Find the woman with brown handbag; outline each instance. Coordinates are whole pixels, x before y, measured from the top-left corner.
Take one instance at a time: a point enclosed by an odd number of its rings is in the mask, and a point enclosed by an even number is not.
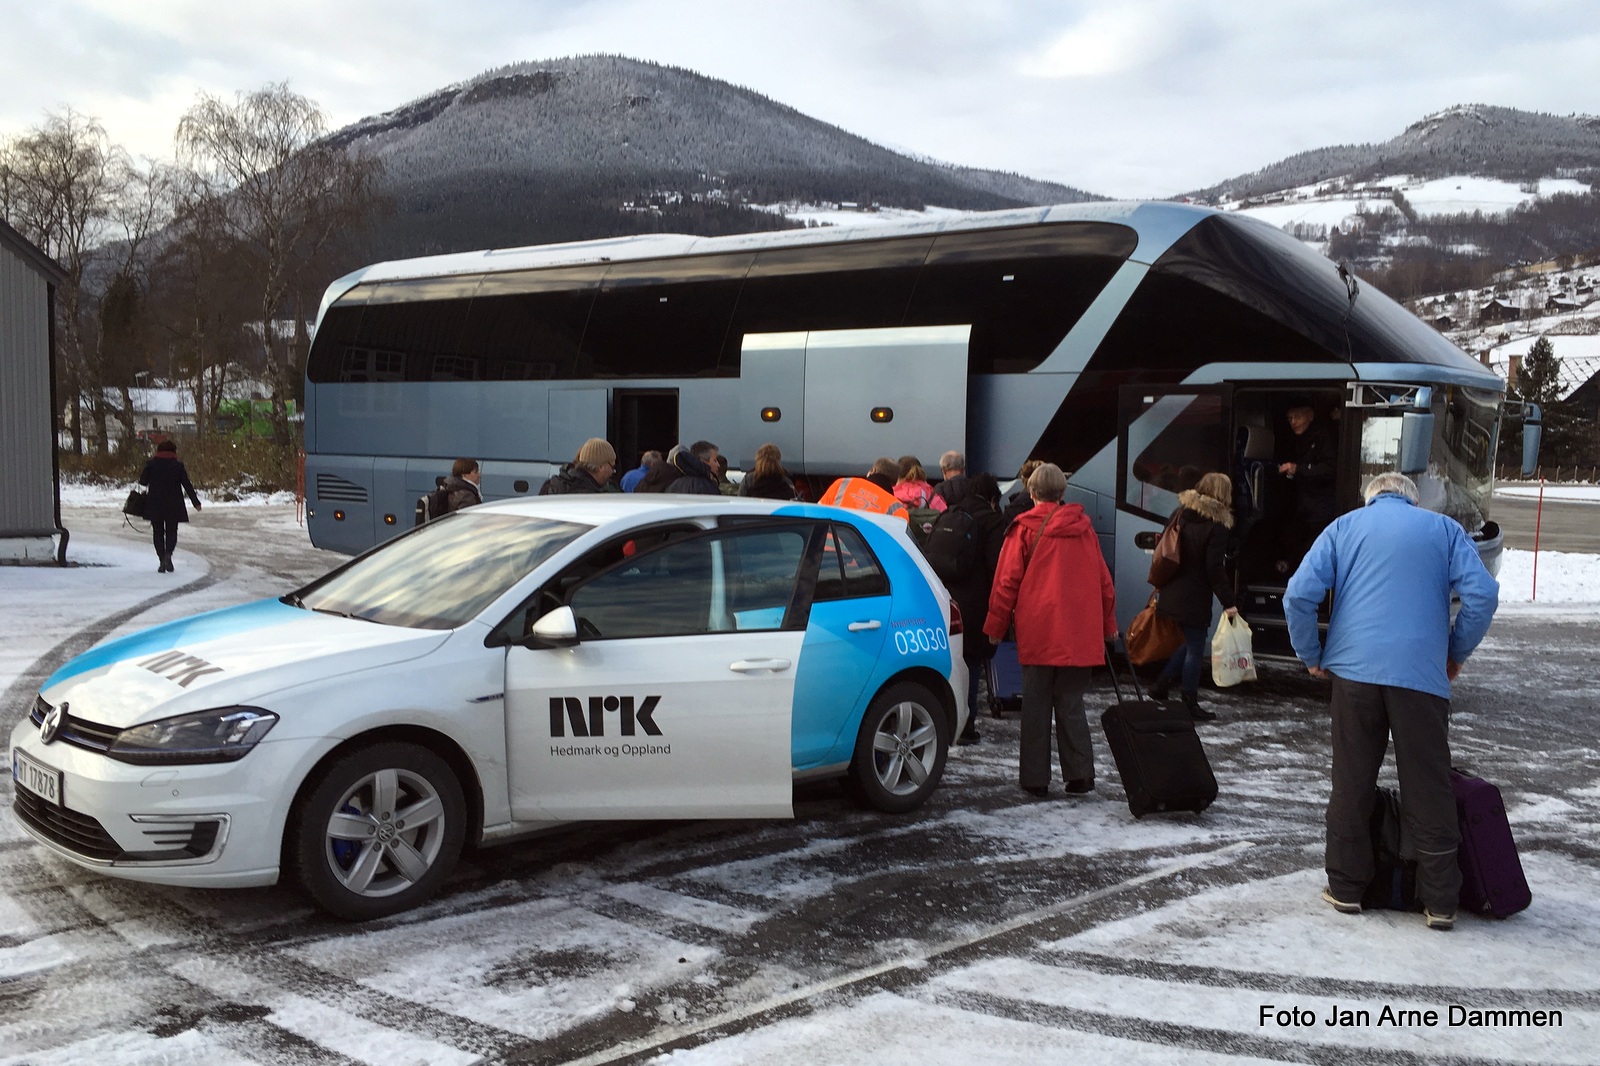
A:
[[[1227,475],[1215,472],[1202,475],[1194,489],[1179,493],[1180,509],[1174,516],[1181,528],[1178,572],[1161,587],[1156,610],[1180,625],[1185,643],[1172,654],[1157,681],[1149,687],[1151,698],[1165,701],[1173,681],[1181,680],[1181,700],[1196,721],[1213,721],[1217,715],[1198,703],[1198,688],[1201,666],[1207,661],[1205,639],[1210,624],[1213,594],[1230,617],[1237,614],[1232,589],[1228,580],[1224,560],[1233,517],[1231,512],[1232,482]]]

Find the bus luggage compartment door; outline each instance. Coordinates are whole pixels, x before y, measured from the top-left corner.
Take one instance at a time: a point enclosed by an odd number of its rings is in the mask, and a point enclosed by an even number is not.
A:
[[[878,456],[914,455],[933,468],[943,450],[966,450],[966,433],[969,325],[810,332],[806,340],[804,458],[807,471],[863,473]]]
[[[785,468],[795,473],[806,471],[804,452],[806,332],[745,335],[743,340],[739,389],[740,404],[733,439],[722,443],[729,449],[731,461],[744,471],[752,470],[756,450],[764,443],[774,443],[780,450]]]

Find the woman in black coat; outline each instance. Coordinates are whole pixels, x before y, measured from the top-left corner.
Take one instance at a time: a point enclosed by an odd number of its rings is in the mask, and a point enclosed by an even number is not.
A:
[[[174,572],[172,557],[177,542],[178,524],[189,520],[183,497],[185,492],[197,511],[203,509],[183,463],[177,458],[175,441],[167,440],[158,444],[155,455],[147,461],[139,477],[139,484],[149,488],[144,517],[150,522],[153,544],[159,560],[158,572]]]
[[[950,509],[963,511],[971,516],[976,555],[971,571],[947,587],[961,612],[967,632],[963,646],[963,657],[969,670],[969,715],[965,730],[957,739],[958,744],[973,744],[981,739],[976,727],[978,679],[995,653],[995,646],[982,634],[982,625],[987,616],[993,582],[1009,522],[999,511],[1000,496],[997,482],[993,474],[981,473],[967,480],[967,493]]]
[[[753,469],[739,485],[738,496],[779,500],[797,500],[797,496],[793,482],[782,467],[780,450],[775,444],[767,443],[757,449]]]
[[[1232,482],[1226,474],[1209,473],[1202,476],[1194,489],[1180,492],[1178,519],[1181,524],[1178,573],[1160,589],[1157,612],[1175,621],[1184,633],[1185,643],[1174,652],[1156,682],[1150,687],[1151,698],[1164,701],[1173,681],[1181,679],[1181,701],[1195,720],[1214,720],[1216,715],[1198,704],[1198,687],[1201,668],[1206,660],[1205,637],[1210,624],[1214,595],[1228,615],[1238,614],[1224,562],[1233,517],[1231,512]]]

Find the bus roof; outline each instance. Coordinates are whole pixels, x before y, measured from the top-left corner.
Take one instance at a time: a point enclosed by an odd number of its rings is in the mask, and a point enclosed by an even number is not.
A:
[[[1060,222],[1100,222],[1126,225],[1141,235],[1132,259],[1149,263],[1177,237],[1216,210],[1166,202],[1095,202],[942,215],[934,218],[705,237],[682,234],[650,234],[504,249],[492,249],[381,262],[354,272],[335,283],[343,292],[357,284],[381,281],[514,271],[609,262],[809,246],[964,231],[1008,228]]]

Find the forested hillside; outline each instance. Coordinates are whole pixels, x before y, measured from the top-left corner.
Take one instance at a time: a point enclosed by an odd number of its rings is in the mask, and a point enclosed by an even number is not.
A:
[[[1392,139],[1379,144],[1341,145],[1310,150],[1189,194],[1199,200],[1239,199],[1341,179],[1357,182],[1399,175],[1427,178],[1467,173],[1519,182],[1557,176],[1594,177],[1600,174],[1600,117],[1585,115],[1560,116],[1484,105],[1456,106],[1423,118]]]
[[[918,209],[927,205],[974,210],[1099,199],[1081,190],[1005,173],[947,166],[909,158],[741,87],[671,67],[605,55],[505,66],[334,133],[335,143],[381,160],[393,212],[375,226],[370,241],[374,256],[389,257],[661,231],[713,234],[777,228],[791,223],[747,205],[785,202],[838,203]]]

